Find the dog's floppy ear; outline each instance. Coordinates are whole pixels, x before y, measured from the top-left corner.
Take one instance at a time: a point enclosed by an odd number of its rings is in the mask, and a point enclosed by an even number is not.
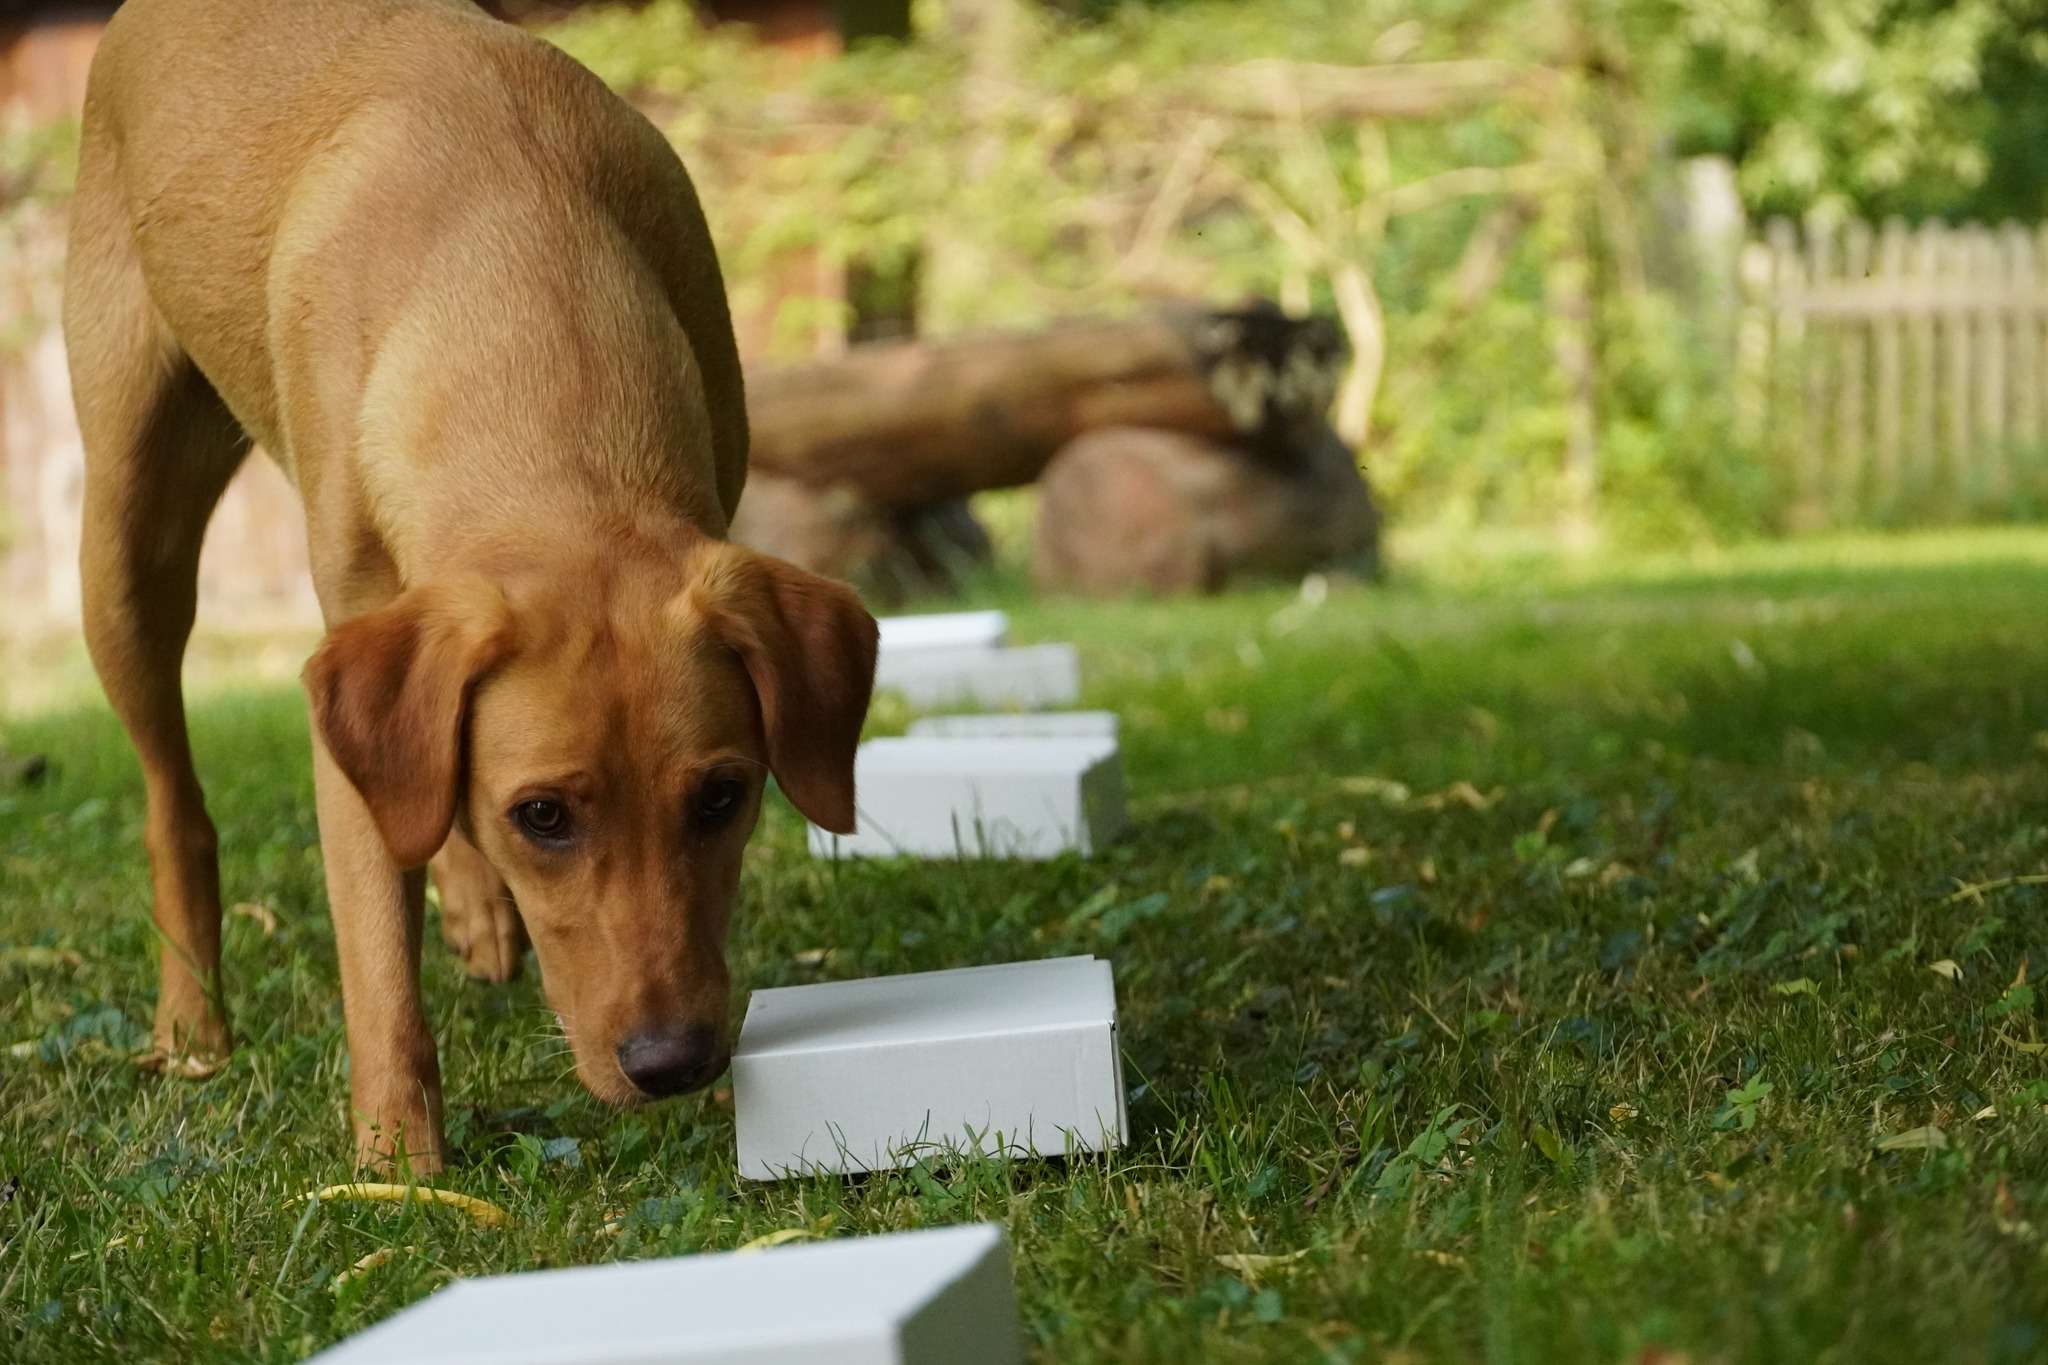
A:
[[[852,587],[727,543],[703,551],[703,572],[688,594],[692,607],[743,663],[759,698],[771,770],[790,801],[812,822],[834,833],[852,833],[855,824],[854,759],[872,692],[879,630]]]
[[[452,825],[458,792],[468,698],[478,680],[503,657],[511,637],[509,611],[499,589],[480,578],[411,588],[384,608],[346,622],[329,633],[303,670],[313,721],[330,754],[365,801],[392,856],[404,868],[425,864],[442,845]]]

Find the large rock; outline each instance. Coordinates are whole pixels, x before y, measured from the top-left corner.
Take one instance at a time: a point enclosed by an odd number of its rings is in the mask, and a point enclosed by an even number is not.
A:
[[[1377,571],[1378,514],[1352,454],[1332,432],[1320,425],[1279,455],[1269,451],[1253,454],[1176,432],[1129,427],[1095,430],[1072,441],[1054,458],[1040,481],[1035,574],[1043,587],[1091,594],[1216,592],[1242,576],[1293,576],[1332,567],[1370,575]]]
[[[856,583],[881,602],[895,602],[912,595],[950,590],[970,567],[986,562],[993,552],[987,535],[962,500],[923,507],[892,508],[876,504],[847,483],[823,487],[752,471],[731,528],[732,540],[817,572]]]

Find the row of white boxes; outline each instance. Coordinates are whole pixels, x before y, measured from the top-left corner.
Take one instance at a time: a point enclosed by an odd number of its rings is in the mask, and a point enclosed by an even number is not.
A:
[[[869,1172],[974,1153],[1005,1158],[1066,1155],[1120,1146],[1127,1123],[1110,964],[1089,956],[755,991],[732,1069],[740,1175],[753,1180]],[[941,1365],[1017,1365],[1023,1352],[1008,1253],[999,1226],[976,1226],[849,1239],[751,1254],[721,1253],[462,1280],[316,1358],[315,1365]]]
[[[1128,1129],[1111,965],[1088,956],[755,990],[731,1063],[739,1174],[749,1180],[864,1173],[963,1156],[1055,1156],[1117,1148]],[[731,1253],[464,1280],[318,1358],[327,1365],[558,1365],[664,1361],[689,1365],[1015,1365],[1023,1355],[1009,1259],[1000,1227],[976,1226],[852,1239],[755,1255]],[[1068,851],[1095,853],[1125,821],[1116,716],[1105,712],[1025,712],[920,718],[903,738],[864,743],[857,758],[858,832],[842,839],[813,828],[810,847],[819,855],[1047,858]],[[999,612],[885,620],[877,686],[901,691],[916,705],[1048,706],[1073,703],[1080,681],[1072,646],[1005,647],[1007,623]]]
[[[1079,698],[1079,660],[1071,644],[1008,646],[1005,614],[991,611],[883,619],[876,682],[921,708],[961,704],[1013,708],[990,714],[926,717],[914,722],[903,737],[870,740],[861,746],[856,761],[857,829],[846,837],[811,827],[810,848],[818,857],[975,857],[1045,859],[1071,851],[1090,856],[1121,833],[1126,820],[1117,718],[1113,713],[1029,710],[1072,703]]]

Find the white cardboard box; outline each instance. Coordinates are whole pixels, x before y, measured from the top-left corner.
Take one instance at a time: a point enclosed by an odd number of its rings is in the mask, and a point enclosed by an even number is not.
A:
[[[881,654],[886,655],[933,649],[994,649],[1007,643],[1008,621],[1005,613],[993,610],[886,617],[878,619]]]
[[[1021,1341],[1008,1256],[1000,1227],[980,1224],[745,1253],[713,1254],[461,1280],[312,1360],[314,1365],[960,1365],[964,1362],[1022,1365]]]
[[[856,755],[856,831],[840,837],[813,825],[809,833],[810,850],[817,856],[995,857],[1039,860],[1074,851],[1089,856],[1115,838],[1126,822],[1120,754],[1113,737],[981,738],[910,737],[875,739],[861,745]]]
[[[984,738],[991,737],[1048,738],[1076,738],[1097,737],[1115,740],[1119,733],[1119,719],[1116,713],[1108,711],[1060,711],[1050,712],[953,715],[919,718],[907,726],[907,735],[914,737]]]
[[[1079,655],[1071,644],[1048,643],[1006,648],[930,648],[881,653],[877,661],[875,688],[897,692],[915,707],[935,707],[961,704],[1025,708],[1071,705],[1080,695]]]
[[[1081,956],[755,991],[749,1004],[732,1064],[739,1170],[748,1179],[771,1180],[794,1174],[860,1172],[906,1166],[933,1152],[974,1150],[989,1154],[1059,1155],[1072,1148],[1099,1152],[1120,1145],[1127,1127],[1111,968],[1107,962]]]

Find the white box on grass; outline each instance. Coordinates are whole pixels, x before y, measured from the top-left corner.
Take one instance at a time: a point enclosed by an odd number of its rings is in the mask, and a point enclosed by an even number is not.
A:
[[[755,991],[732,1060],[739,1171],[746,1179],[767,1180],[815,1172],[852,1173],[906,1166],[934,1153],[976,1151],[993,1155],[1060,1155],[1071,1149],[1102,1151],[1121,1145],[1127,1127],[1111,967],[1104,961],[1084,956]]]
[[[1027,738],[1118,738],[1119,719],[1116,713],[1108,711],[1059,711],[1045,712],[953,715],[919,718],[907,726],[907,735],[914,737],[968,738],[1008,737]]]
[[[1007,643],[1008,618],[1002,611],[973,611],[878,618],[880,652],[885,655],[936,649],[993,649]]]
[[[1080,695],[1079,655],[1071,644],[1048,643],[1004,648],[929,648],[891,653],[885,650],[877,661],[875,688],[899,693],[915,707],[935,707],[961,704],[1031,708],[1071,705]]]
[[[811,852],[819,856],[1049,859],[1071,850],[1090,856],[1115,838],[1126,822],[1120,757],[1115,739],[1099,737],[1035,738],[886,737],[861,744],[856,757],[856,831],[840,837],[812,825],[809,835]]]
[[[1000,1227],[981,1224],[735,1254],[715,1254],[463,1279],[319,1356],[311,1365],[960,1365],[968,1361],[1018,1365],[1023,1357],[1008,1255]]]

